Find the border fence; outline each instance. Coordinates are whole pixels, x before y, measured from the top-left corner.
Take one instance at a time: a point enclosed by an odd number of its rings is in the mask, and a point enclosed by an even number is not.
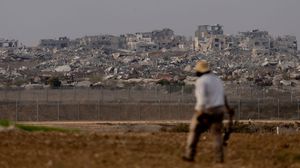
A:
[[[6,119],[16,121],[135,121],[144,120],[148,121],[155,120],[189,120],[193,114],[193,110],[195,102],[194,89],[192,86],[157,86],[142,87],[138,86],[120,89],[88,88],[40,89],[32,90],[10,89],[0,90],[0,119]],[[235,86],[226,86],[226,94],[231,105],[236,111],[235,119],[240,120],[250,119],[257,120],[296,120],[300,119],[299,99],[298,94],[295,90],[278,88],[273,89]]]

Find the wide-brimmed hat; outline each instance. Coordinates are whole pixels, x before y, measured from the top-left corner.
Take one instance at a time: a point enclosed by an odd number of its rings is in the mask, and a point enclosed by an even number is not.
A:
[[[197,62],[195,66],[194,70],[198,72],[203,73],[210,71],[209,65],[207,61],[205,60],[201,60]]]

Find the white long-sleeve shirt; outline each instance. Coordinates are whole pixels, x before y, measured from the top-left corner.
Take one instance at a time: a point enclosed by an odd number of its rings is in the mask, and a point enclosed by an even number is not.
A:
[[[197,101],[195,106],[195,110],[198,111],[203,110],[209,108],[220,106],[225,104],[224,101],[224,90],[222,81],[215,75],[212,73],[207,73],[209,74],[205,74],[196,80],[195,87],[195,94]],[[203,108],[205,109],[200,109]]]

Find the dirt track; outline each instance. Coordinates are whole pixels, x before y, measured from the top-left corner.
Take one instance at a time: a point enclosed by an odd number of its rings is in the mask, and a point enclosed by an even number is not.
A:
[[[216,165],[212,163],[213,159],[211,137],[208,133],[204,135],[199,146],[199,152],[196,159],[196,163],[192,164],[181,161],[180,156],[182,153],[187,133],[88,133],[28,133],[17,131],[12,131],[8,132],[0,132],[0,168],[42,168],[46,167],[61,168],[88,168],[111,167],[145,168],[156,167],[176,167],[180,168],[197,167],[212,167],[239,168],[243,167],[248,168],[268,167],[282,168],[286,167],[290,168],[295,167],[300,167],[300,134],[283,135],[261,134],[233,134],[228,149],[226,149],[226,163],[223,165]]]

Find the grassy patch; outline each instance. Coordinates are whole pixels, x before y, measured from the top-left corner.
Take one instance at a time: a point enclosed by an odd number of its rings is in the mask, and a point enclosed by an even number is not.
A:
[[[7,120],[0,120],[0,126],[5,127],[9,127],[11,124],[11,122]]]
[[[299,154],[295,154],[293,158],[293,161],[296,162],[300,162],[300,154],[298,153]]]
[[[293,152],[289,151],[283,151],[279,153],[276,156],[277,160],[281,162],[300,162],[300,154],[298,153]]]
[[[177,124],[172,126],[168,125],[160,125],[162,126],[160,130],[162,132],[171,132],[184,133],[189,132],[189,124]]]
[[[189,125],[187,124],[180,124],[176,125],[174,128],[173,127],[171,131],[174,132],[189,132]]]
[[[17,129],[29,132],[66,132],[64,133],[73,132],[79,132],[79,130],[75,129],[69,129],[53,127],[43,126],[26,125],[22,124],[15,124],[12,122],[8,120],[0,120],[0,127],[8,127],[12,125],[14,125]]]
[[[41,126],[25,125],[20,124],[16,124],[16,128],[18,128],[18,129],[30,132],[66,132],[64,133],[71,132],[78,132],[78,130],[72,129],[57,128],[55,127]]]

